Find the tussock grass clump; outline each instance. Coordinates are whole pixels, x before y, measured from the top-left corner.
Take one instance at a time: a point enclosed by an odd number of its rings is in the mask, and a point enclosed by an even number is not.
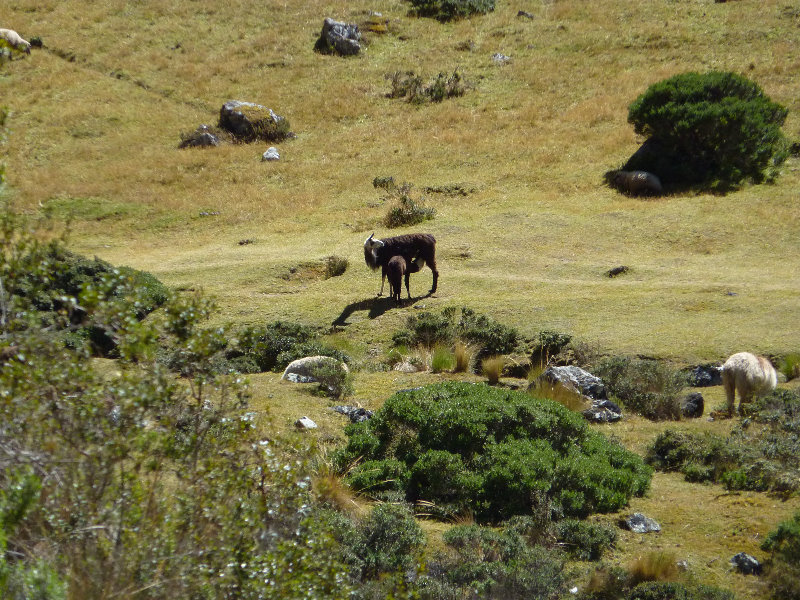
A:
[[[392,205],[383,220],[384,225],[388,228],[393,228],[418,224],[425,221],[433,219],[436,213],[435,208],[424,206],[424,196],[418,200],[412,199],[412,185],[408,183],[396,185],[392,177],[383,177],[373,180],[374,187],[386,190],[389,194],[382,200],[388,200]]]
[[[452,370],[455,364],[455,357],[453,351],[448,346],[438,345],[432,349],[431,356],[431,372],[435,373],[439,373]]]
[[[337,277],[343,275],[346,271],[349,265],[348,259],[340,256],[332,255],[325,259],[325,279],[329,279],[333,277]]]
[[[640,583],[652,581],[671,581],[677,579],[678,574],[677,559],[676,555],[672,552],[666,551],[653,551],[635,559],[629,568],[629,583],[634,587]]]
[[[474,353],[472,348],[460,340],[456,340],[454,347],[454,372],[461,373],[469,372],[472,364]]]
[[[426,102],[432,102],[437,103],[450,98],[464,96],[468,87],[462,75],[456,69],[451,75],[441,71],[428,85],[424,84],[423,78],[412,71],[398,71],[385,76],[391,83],[391,91],[386,95],[390,98],[404,98],[409,102],[415,104],[422,104]]]
[[[486,377],[490,385],[496,385],[499,381],[506,363],[504,357],[500,356],[491,356],[483,359],[481,363],[481,371],[484,377]]]
[[[786,377],[787,381],[800,377],[800,353],[790,353],[782,358],[779,363],[779,371]]]

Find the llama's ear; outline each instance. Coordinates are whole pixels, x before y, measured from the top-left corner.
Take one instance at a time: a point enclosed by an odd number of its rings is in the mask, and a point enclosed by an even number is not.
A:
[[[366,246],[372,240],[374,236],[374,232],[365,240],[364,245]]]

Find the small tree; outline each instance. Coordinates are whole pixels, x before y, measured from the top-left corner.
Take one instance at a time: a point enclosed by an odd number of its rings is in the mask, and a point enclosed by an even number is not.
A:
[[[787,117],[787,109],[768,98],[757,84],[741,76],[728,72],[713,71],[703,74],[692,72],[677,75],[653,85],[629,106],[628,121],[633,124],[636,133],[649,138],[641,150],[632,157],[625,168],[652,171],[668,185],[699,185],[721,190],[735,186],[745,180],[761,182],[769,177],[768,166],[782,163],[787,155],[787,144],[780,129]]]

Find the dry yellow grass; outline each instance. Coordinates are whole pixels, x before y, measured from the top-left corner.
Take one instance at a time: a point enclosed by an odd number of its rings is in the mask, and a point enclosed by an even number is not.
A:
[[[345,316],[336,338],[366,363],[385,354],[393,332],[417,311],[465,305],[531,335],[543,329],[566,332],[607,352],[664,356],[680,362],[719,360],[740,349],[777,355],[798,351],[798,255],[800,162],[791,158],[775,185],[748,187],[726,196],[689,194],[646,201],[624,197],[603,185],[602,173],[623,163],[640,144],[626,120],[628,104],[655,81],[686,70],[723,69],[745,74],[790,111],[784,130],[791,139],[800,137],[800,100],[795,87],[800,57],[800,26],[785,0],[714,3],[704,0],[499,2],[495,13],[451,24],[407,17],[409,4],[400,0],[355,0],[349,3],[216,1],[88,2],[46,0],[3,7],[4,26],[43,40],[46,48],[1,66],[2,101],[12,112],[4,155],[12,200],[25,212],[72,219],[70,245],[79,252],[150,271],[172,287],[204,290],[218,299],[221,321],[257,324],[280,318],[326,326]],[[668,525],[658,537],[624,536],[613,558],[623,565],[645,550],[673,549],[689,558],[700,579],[735,589],[742,598],[764,598],[759,582],[727,572],[727,552],[757,548],[766,531],[798,506],[755,494],[730,495],[715,487],[691,485],[672,475],[656,475],[651,495],[632,504]],[[388,175],[422,188],[457,184],[470,191],[467,197],[425,193],[437,217],[423,227],[437,236],[441,277],[438,295],[398,308],[372,304],[379,278],[362,264],[362,243],[369,233],[392,235],[380,225],[387,209],[371,180]],[[262,164],[263,145],[238,145],[209,150],[177,150],[180,134],[216,120],[221,103],[233,98],[258,102],[287,117],[298,137],[280,144],[281,161]],[[344,418],[330,410],[333,403],[266,373],[252,377],[252,407],[271,412],[276,428],[286,430],[305,413],[321,426],[313,435],[326,447],[342,442]],[[362,22],[370,9],[384,13],[394,34],[372,35],[363,56],[349,60],[317,55],[311,50],[325,17]],[[387,98],[386,73],[411,69],[426,78],[458,68],[473,86],[463,97],[420,107]],[[372,373],[357,373],[355,400],[374,410],[395,390],[453,377],[477,381],[476,375]],[[633,418],[600,429],[641,453],[664,426]],[[335,278],[286,278],[291,269],[332,255],[348,258],[351,268]],[[428,269],[411,278],[412,295],[421,296],[430,284]],[[728,424],[693,421],[679,426],[724,431]],[[624,263],[631,271],[612,280],[604,272]],[[498,67],[489,58],[497,51],[512,57],[509,64]],[[534,14],[533,20],[517,18],[520,8]],[[719,401],[716,389],[707,396],[707,406]]]

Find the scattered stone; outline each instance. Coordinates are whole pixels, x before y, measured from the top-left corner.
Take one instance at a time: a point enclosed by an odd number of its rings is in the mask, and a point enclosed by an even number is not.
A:
[[[687,418],[698,418],[703,416],[704,410],[704,399],[701,393],[698,392],[694,392],[687,395],[681,402],[681,414]]]
[[[418,371],[417,367],[407,361],[403,361],[394,365],[393,370],[403,373],[414,373]]]
[[[633,532],[636,533],[661,532],[661,526],[654,520],[640,513],[635,513],[622,521],[623,525]]]
[[[280,157],[278,150],[274,147],[270,147],[262,154],[262,161],[279,161]]]
[[[220,145],[220,141],[217,135],[213,133],[208,125],[202,124],[194,132],[181,141],[178,147],[182,149],[190,147],[215,147]]]
[[[730,560],[732,567],[739,572],[745,575],[758,575],[761,573],[762,567],[761,563],[754,557],[743,552],[741,552],[732,557]]]
[[[503,65],[508,63],[512,58],[501,53],[494,53],[491,58],[494,63],[499,65]]]
[[[351,56],[359,54],[361,47],[360,43],[361,35],[357,24],[348,24],[336,21],[330,18],[325,18],[320,36],[314,47],[315,51],[325,54],[337,54],[341,56]]]
[[[601,379],[584,370],[579,367],[570,365],[572,366],[555,366],[549,367],[539,376],[539,380],[544,380],[551,384],[558,383],[568,389],[592,400],[607,400],[607,391]]]
[[[610,278],[612,278],[625,273],[629,272],[629,267],[622,265],[613,268],[606,272],[606,275]]]
[[[676,564],[677,567],[680,572],[688,572],[689,570],[689,564],[687,560],[685,559],[681,559],[683,560],[678,560]]]
[[[365,421],[369,419],[373,416],[373,412],[362,407],[346,406],[334,406],[333,410],[348,417],[352,423],[357,423]]]
[[[255,243],[255,240],[248,238],[247,239],[243,239],[238,242],[238,245],[242,246],[243,245],[247,245]]]
[[[298,359],[290,363],[286,368],[282,376],[283,379],[297,383],[311,383],[319,381],[317,374],[319,370],[326,369],[337,368],[341,369],[345,372],[349,372],[347,365],[329,356],[325,356],[318,355]]]
[[[616,404],[608,400],[593,400],[591,407],[581,412],[588,421],[595,423],[611,423],[619,421],[622,417],[622,412],[620,407]]]
[[[303,416],[295,422],[295,426],[299,429],[312,429],[317,428],[317,424],[312,420],[306,416]]]
[[[521,17],[530,19],[534,19],[535,17],[534,15],[528,12],[522,10],[518,10],[517,17]]]
[[[704,364],[690,367],[685,370],[687,373],[687,382],[690,387],[705,387],[721,385],[721,366],[712,364]]]
[[[614,172],[611,179],[615,187],[621,191],[632,196],[659,196],[663,194],[663,188],[660,179],[652,173],[644,171],[626,171],[621,170]]]

